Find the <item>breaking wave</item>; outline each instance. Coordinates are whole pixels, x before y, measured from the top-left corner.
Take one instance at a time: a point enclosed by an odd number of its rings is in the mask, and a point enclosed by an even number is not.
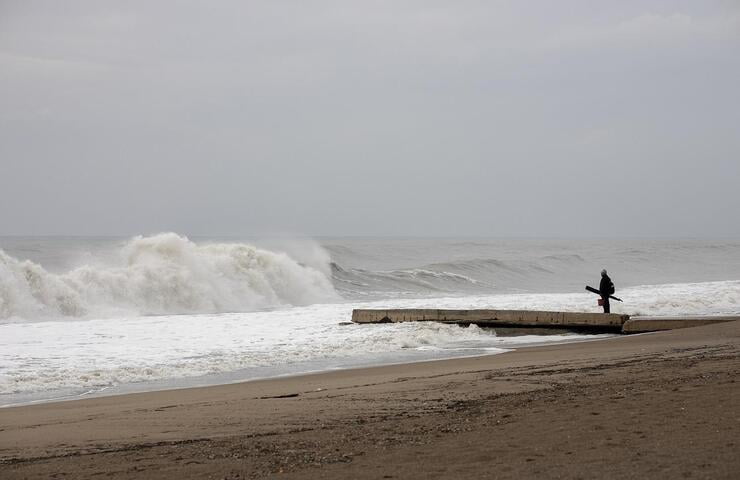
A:
[[[544,277],[555,276],[556,272],[580,266],[585,262],[579,255],[549,255],[525,260],[511,260],[505,261],[493,258],[474,258],[458,259],[453,261],[429,263],[417,267],[388,270],[371,270],[359,268],[346,268],[335,262],[331,263],[333,280],[338,290],[347,296],[371,297],[386,294],[401,295],[417,295],[445,293],[470,294],[478,294],[507,291],[511,292],[529,286],[533,281]]]
[[[199,245],[173,232],[146,237],[138,236],[126,243],[118,253],[119,263],[114,265],[84,265],[62,274],[51,273],[38,264],[27,260],[19,260],[0,250],[0,318],[35,318],[40,317],[102,315],[123,313],[152,314],[207,313],[254,310],[286,305],[301,305],[337,299],[337,295],[328,274],[329,267],[304,265],[286,254],[260,249],[244,243],[217,243]]]

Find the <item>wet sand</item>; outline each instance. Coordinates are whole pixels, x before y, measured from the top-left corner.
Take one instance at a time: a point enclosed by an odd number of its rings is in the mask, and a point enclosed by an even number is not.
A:
[[[739,478],[740,470],[740,321],[709,326],[574,344],[535,347],[492,356],[350,370],[213,387],[136,394],[0,409],[0,478],[152,478],[374,478]]]

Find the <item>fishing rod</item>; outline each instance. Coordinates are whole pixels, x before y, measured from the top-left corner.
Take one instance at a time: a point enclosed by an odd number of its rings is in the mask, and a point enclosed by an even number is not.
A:
[[[600,295],[601,295],[601,292],[597,289],[594,288],[590,286],[586,286],[585,289],[590,292]],[[609,295],[609,298],[613,299],[620,302],[623,302],[623,300],[612,295]]]

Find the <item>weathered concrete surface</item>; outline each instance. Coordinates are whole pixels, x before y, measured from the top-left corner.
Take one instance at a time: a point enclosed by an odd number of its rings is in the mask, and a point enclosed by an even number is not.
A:
[[[560,312],[542,311],[478,309],[474,310],[411,309],[371,310],[367,309],[355,309],[351,320],[356,323],[391,323],[415,321],[434,321],[446,323],[471,324],[486,326],[556,327],[567,328],[589,328],[616,331],[621,331],[623,325],[629,319],[629,315],[594,313]]]
[[[665,330],[669,330],[707,325],[717,323],[740,320],[740,315],[730,315],[728,316],[687,316],[657,317],[643,316],[633,317],[626,321],[622,328],[623,333],[642,333]]]
[[[740,320],[740,315],[712,316],[631,317],[627,315],[595,313],[481,309],[467,310],[422,309],[354,309],[351,321],[358,323],[392,323],[418,321],[433,321],[445,323],[466,324],[494,327],[536,327],[581,328],[628,333],[642,333],[692,327],[724,322]]]

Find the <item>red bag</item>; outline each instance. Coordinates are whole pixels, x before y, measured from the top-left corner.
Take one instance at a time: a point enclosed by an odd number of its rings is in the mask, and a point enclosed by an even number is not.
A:
[[[603,306],[604,304],[604,300],[603,298],[599,298],[598,301],[598,306]]]

